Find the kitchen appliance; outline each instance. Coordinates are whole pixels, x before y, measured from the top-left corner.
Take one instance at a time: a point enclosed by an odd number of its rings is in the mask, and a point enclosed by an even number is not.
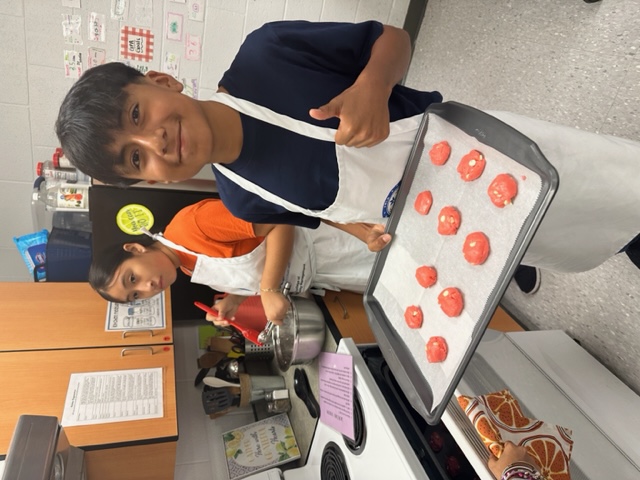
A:
[[[330,427],[318,421],[306,463],[303,467],[282,471],[284,480],[342,480],[349,479],[358,480],[363,478],[386,480],[391,478],[406,479],[443,479],[434,460],[428,456],[420,458],[415,454],[411,444],[386,401],[352,339],[341,339],[336,353],[350,354],[353,358],[354,372],[354,407],[355,439],[348,439]],[[277,477],[277,470],[270,470],[248,477],[252,480],[264,480]]]
[[[21,415],[16,425],[6,458],[2,480],[86,480],[86,475],[84,461],[84,452],[80,449],[69,444],[63,428],[59,425],[57,417],[34,415]]]
[[[478,343],[549,205],[557,188],[558,174],[533,142],[512,128],[493,117],[470,107],[453,102],[429,106],[425,114],[386,229],[395,237],[393,243],[377,256],[363,299],[371,328],[398,382],[414,407],[431,425],[438,422]],[[465,236],[479,233],[490,240],[489,256],[480,265],[466,261],[463,255]],[[496,206],[490,196],[499,189],[491,185],[504,175],[518,187],[515,198]],[[443,165],[433,163],[429,154],[433,145],[439,145],[446,140],[451,148],[450,159]],[[435,266],[438,278],[428,289],[416,280],[415,271],[421,266]],[[456,234],[441,229],[447,209],[457,212],[459,229]],[[419,308],[425,320],[409,328],[404,318],[406,308]],[[427,191],[434,201],[429,215],[415,206],[414,201]],[[471,181],[464,180],[464,167],[479,165],[483,165],[482,174]],[[444,345],[445,358],[433,359],[425,345]],[[446,308],[443,300],[455,296],[461,299],[455,313]]]
[[[489,329],[485,332],[454,394],[475,396],[508,388],[520,404],[526,416],[572,428],[574,444],[570,466],[572,480],[633,479],[640,478],[640,455],[636,434],[640,429],[640,397],[625,385],[563,331],[536,331],[504,333]],[[431,425],[411,406],[380,349],[374,345],[355,346],[350,339],[342,339],[337,352],[353,355],[355,390],[354,418],[364,417],[365,429],[358,432],[360,448],[352,450],[340,434],[318,421],[307,462],[302,468],[283,471],[283,480],[314,479],[373,479],[468,479],[495,480],[486,465],[488,453],[471,423],[454,398],[449,402],[439,423]],[[331,456],[338,464],[328,476],[321,477],[323,456]],[[249,477],[253,480],[280,478],[274,470]]]

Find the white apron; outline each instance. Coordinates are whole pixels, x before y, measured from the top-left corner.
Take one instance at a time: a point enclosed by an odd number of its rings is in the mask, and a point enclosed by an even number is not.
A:
[[[266,255],[266,241],[261,242],[254,250],[244,255],[230,258],[218,258],[194,252],[165,238],[162,234],[151,234],[145,231],[145,233],[169,248],[189,254],[196,257],[196,263],[191,275],[191,282],[206,285],[217,291],[246,296],[259,295],[261,279],[264,267]],[[308,229],[296,228],[293,249],[282,283],[286,280],[291,283],[291,294],[306,292],[310,287],[315,274],[315,255]]]
[[[640,232],[640,143],[611,136],[592,133],[529,118],[506,112],[490,112],[489,114],[503,121],[534,141],[551,164],[557,169],[560,181],[558,190],[523,259],[523,264],[564,272],[581,272],[596,267],[618,252]]]
[[[389,216],[399,188],[399,184],[410,155],[423,115],[421,114],[390,123],[390,136],[383,142],[371,148],[358,148],[336,145],[336,153],[339,177],[338,190],[334,203],[325,210],[310,210],[292,203],[246,179],[220,164],[213,164],[216,170],[244,189],[257,195],[270,202],[283,207],[290,211],[339,223],[366,222],[381,223],[383,219]],[[249,116],[311,138],[334,142],[336,130],[299,121],[248,101],[236,98],[224,93],[219,92],[214,94],[211,100],[227,105],[237,111]]]

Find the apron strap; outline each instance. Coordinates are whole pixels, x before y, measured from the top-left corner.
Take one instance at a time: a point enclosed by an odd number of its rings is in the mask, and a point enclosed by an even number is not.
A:
[[[162,233],[158,233],[154,234],[152,233],[144,227],[141,227],[141,231],[145,234],[150,237],[154,240],[159,242],[169,248],[180,251],[193,256],[198,257],[199,254],[192,251],[165,238]]]
[[[244,189],[251,192],[276,205],[280,205],[290,211],[301,213],[308,216],[317,217],[321,217],[323,213],[322,211],[315,211],[301,207],[278,196],[234,172],[228,168],[218,163],[212,163],[212,166],[223,175]]]
[[[336,129],[325,127],[319,126],[278,113],[268,108],[243,99],[238,98],[222,92],[215,92],[210,100],[226,105],[244,114],[273,125],[279,126],[301,135],[320,140],[335,142]],[[410,117],[404,118],[390,123],[390,137],[404,132],[415,123],[417,117],[419,126],[423,113]]]
[[[216,92],[210,100],[221,103],[249,116],[273,125],[279,126],[304,136],[325,141],[334,142],[336,131],[337,130],[325,127],[321,127],[305,122],[297,120],[246,100],[237,98],[225,93],[220,92]]]

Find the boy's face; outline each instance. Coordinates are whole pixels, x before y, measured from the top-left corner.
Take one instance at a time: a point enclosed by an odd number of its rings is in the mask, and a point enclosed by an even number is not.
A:
[[[149,72],[140,83],[129,84],[125,89],[129,97],[123,111],[122,121],[123,129],[114,135],[113,151],[122,159],[119,174],[126,178],[141,180],[163,182],[183,181],[192,177],[199,172],[202,167],[211,162],[213,147],[212,129],[201,103],[181,93],[182,84],[169,75],[156,72]]]
[[[127,302],[139,299],[149,298],[159,293],[173,284],[177,277],[177,268],[171,260],[165,253],[158,249],[144,247],[139,244],[125,244],[124,249],[132,252],[134,256],[124,261],[116,271],[112,284],[105,291],[109,296],[123,302]]]

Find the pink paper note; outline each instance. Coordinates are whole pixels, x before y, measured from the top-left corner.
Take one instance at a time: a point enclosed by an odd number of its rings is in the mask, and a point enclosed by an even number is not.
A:
[[[353,359],[349,354],[321,353],[319,357],[319,374],[320,406],[321,412],[320,421],[338,431],[349,438],[354,440],[353,401]]]

